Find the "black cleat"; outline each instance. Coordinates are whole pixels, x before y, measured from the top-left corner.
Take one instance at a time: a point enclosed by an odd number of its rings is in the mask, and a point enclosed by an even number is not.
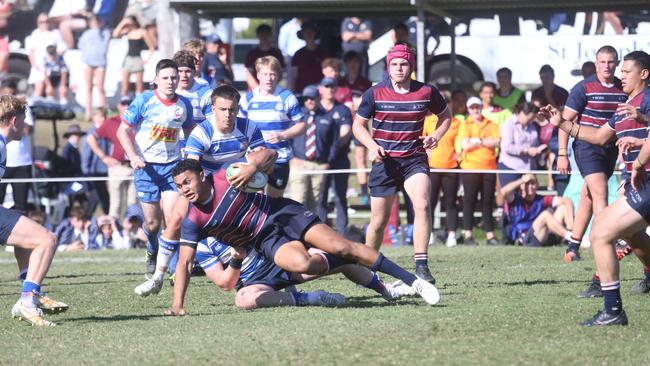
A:
[[[601,288],[600,284],[592,282],[591,282],[587,289],[582,292],[577,296],[580,298],[588,298],[603,297],[602,289]]]
[[[491,246],[497,246],[502,244],[496,239],[496,238],[486,239],[486,245]]]
[[[628,320],[625,311],[621,310],[620,314],[614,315],[610,314],[603,310],[596,312],[595,316],[579,325],[587,327],[598,326],[621,325],[628,325]]]
[[[645,294],[650,292],[650,283],[647,279],[643,279],[638,283],[631,288],[630,290],[630,294]]]
[[[430,271],[427,265],[416,265],[416,269],[415,273],[417,277],[432,284],[435,284],[436,282],[435,278],[431,275]]]
[[[147,272],[149,274],[154,274],[156,269],[157,252],[151,252],[147,251],[145,256]]]
[[[473,237],[468,237],[470,238],[466,238],[463,240],[463,244],[466,245],[473,246],[477,245],[477,243]]]

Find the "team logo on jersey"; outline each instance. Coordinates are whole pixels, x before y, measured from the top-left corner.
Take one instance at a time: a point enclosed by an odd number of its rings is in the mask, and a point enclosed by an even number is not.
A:
[[[169,128],[161,126],[152,126],[150,133],[150,139],[152,140],[164,142],[176,142],[178,133],[178,129],[174,128]]]
[[[178,106],[174,108],[174,111],[175,119],[180,120],[182,117],[184,113],[184,109]]]
[[[333,118],[336,119],[340,119],[341,117],[339,113],[338,112],[337,110],[335,113],[334,111]]]

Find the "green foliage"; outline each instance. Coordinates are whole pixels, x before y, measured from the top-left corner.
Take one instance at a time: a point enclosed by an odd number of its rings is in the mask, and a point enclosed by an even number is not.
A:
[[[350,303],[343,308],[291,307],[244,311],[234,307],[234,293],[221,292],[204,277],[193,277],[186,308],[190,315],[183,318],[165,318],[162,313],[171,302],[171,288],[166,284],[159,296],[139,298],[132,291],[143,279],[143,253],[139,251],[80,253],[58,253],[44,287],[51,297],[67,302],[71,307],[67,313],[49,316],[59,326],[49,329],[34,329],[10,317],[9,310],[20,294],[13,255],[0,252],[0,332],[4,339],[0,365],[105,365],[171,365],[175,364],[266,365],[391,365],[589,365],[602,364],[639,365],[648,363],[642,346],[650,333],[650,317],[646,296],[631,296],[626,293],[642,276],[642,267],[636,258],[627,258],[621,263],[623,299],[631,326],[602,329],[583,329],[576,324],[590,317],[603,306],[600,299],[579,299],[575,296],[588,285],[594,267],[589,251],[584,251],[584,262],[565,264],[561,261],[564,248],[466,247],[446,248],[439,245],[430,249],[430,264],[442,294],[441,305],[430,307],[418,298],[405,298],[391,305],[371,291],[352,284],[337,275],[302,285],[305,290],[324,289],[349,295]],[[412,269],[412,247],[384,248],[387,256]]]

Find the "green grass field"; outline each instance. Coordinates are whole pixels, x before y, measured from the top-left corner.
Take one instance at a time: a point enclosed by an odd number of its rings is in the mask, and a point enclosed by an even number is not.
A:
[[[585,261],[565,265],[561,260],[562,248],[529,249],[510,247],[458,247],[450,249],[435,245],[430,251],[431,265],[442,295],[441,304],[431,307],[418,298],[406,298],[392,305],[370,291],[347,282],[339,275],[302,285],[305,290],[324,289],[349,295],[349,305],[339,308],[296,307],[243,311],[234,307],[234,293],[223,293],[203,277],[194,278],[188,293],[187,309],[190,315],[183,318],[168,318],[160,315],[171,302],[171,288],[166,285],[158,296],[138,298],[132,289],[143,280],[143,253],[139,251],[57,254],[44,287],[52,297],[69,303],[71,307],[67,313],[49,316],[59,324],[56,328],[36,329],[11,318],[9,310],[18,297],[20,289],[12,253],[0,253],[0,331],[3,341],[0,365],[81,365],[98,364],[141,365],[204,364],[241,365],[345,365],[349,364],[382,365],[646,365],[647,357],[644,351],[650,327],[647,296],[627,296],[628,289],[643,275],[637,258],[626,258],[622,263],[622,289],[630,326],[601,329],[584,329],[576,325],[602,307],[601,299],[578,299],[575,295],[587,285],[594,267],[590,253],[585,250]],[[411,268],[411,247],[385,248],[386,255]]]

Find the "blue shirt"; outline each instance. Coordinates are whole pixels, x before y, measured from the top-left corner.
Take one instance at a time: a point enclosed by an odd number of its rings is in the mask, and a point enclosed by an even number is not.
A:
[[[340,127],[343,124],[350,124],[351,120],[351,114],[348,108],[338,103],[332,110],[326,111],[319,106],[315,111],[311,112],[304,108],[303,112],[306,121],[309,121],[313,112],[314,123],[316,123],[316,156],[315,160],[320,163],[334,164],[339,155]],[[307,135],[303,134],[294,138],[292,142],[293,150],[296,157],[305,160],[307,159],[305,150]]]
[[[84,175],[89,175],[99,174],[104,175],[108,173],[107,167],[92,150],[86,139],[84,139],[82,145],[80,153],[81,157],[81,168]],[[107,155],[111,155],[112,146],[111,142],[105,139],[96,137],[96,141],[102,151]],[[96,128],[93,126],[86,131],[87,135],[94,134]]]
[[[195,123],[192,115],[193,109],[190,101],[183,96],[177,95],[175,99],[170,101],[164,100],[157,96],[157,91],[145,91],[134,100],[123,115],[123,121],[135,130],[135,151],[142,156],[147,163],[169,163],[180,159],[179,132],[181,128],[189,129],[193,127]]]
[[[105,67],[107,62],[107,52],[109,43],[111,39],[111,35],[110,30],[106,28],[98,29],[92,29],[92,28],[85,31],[81,36],[78,42],[78,47],[81,52],[82,62],[87,65],[94,67]]]
[[[211,237],[208,237],[200,242],[197,247],[196,255],[196,259],[202,268],[206,270],[212,267],[218,263],[225,267],[231,259],[230,246],[222,243]],[[259,268],[263,267],[265,262],[269,262],[264,257],[252,248],[247,248],[247,255],[243,260],[240,275],[239,283],[246,282]]]
[[[293,156],[290,141],[283,141],[273,144],[268,142],[267,136],[271,133],[275,133],[284,131],[291,127],[296,122],[302,121],[304,117],[297,99],[291,92],[278,86],[273,94],[265,96],[261,95],[258,87],[247,93],[240,103],[240,117],[243,117],[255,123],[260,130],[267,143],[267,147],[277,150],[278,156],[276,163],[287,163]]]

